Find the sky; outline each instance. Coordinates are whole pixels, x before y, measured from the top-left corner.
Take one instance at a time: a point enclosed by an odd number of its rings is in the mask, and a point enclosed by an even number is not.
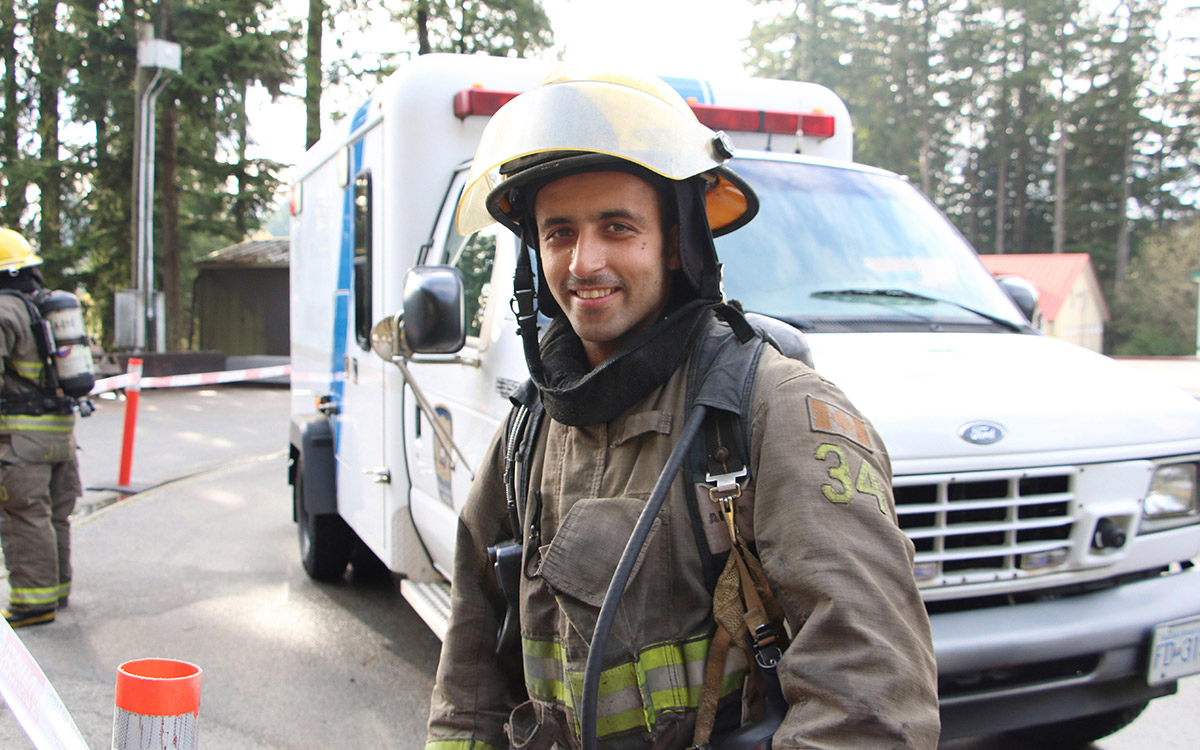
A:
[[[706,77],[743,76],[742,51],[751,26],[753,9],[750,0],[542,0],[556,37],[552,58],[561,51],[565,62],[584,65],[620,62],[623,66],[642,68],[662,74],[685,74]],[[268,158],[284,164],[295,164],[304,150],[304,116],[302,103],[294,98],[273,103],[260,91],[250,100],[252,148],[249,155]],[[379,28],[377,37],[394,43],[396,35]]]
[[[566,62],[587,65],[615,62],[660,73],[715,78],[744,76],[744,48],[756,13],[763,13],[748,0],[542,0],[555,34],[555,47],[548,55],[553,58],[561,54]],[[304,148],[304,115],[302,103],[296,97],[273,103],[260,91],[251,101],[252,156],[269,158],[286,165],[299,160]],[[1189,7],[1200,7],[1196,0],[1167,0],[1165,17],[1175,39],[1191,37],[1191,41],[1177,41],[1193,51],[1200,42],[1200,13],[1183,11]],[[379,24],[352,40],[342,38],[346,48],[357,49],[394,45],[398,34],[385,24]],[[294,18],[304,17],[308,0],[286,0],[287,13]],[[340,110],[352,110],[360,103],[361,93],[352,101],[341,102]],[[324,107],[328,112],[335,104],[327,95]],[[1102,7],[1115,0],[1089,0]]]
[[[743,76],[742,51],[751,26],[753,7],[748,0],[542,0],[555,32],[556,46],[563,49],[568,62],[601,63],[619,60],[625,64],[666,74],[681,73],[710,77]]]

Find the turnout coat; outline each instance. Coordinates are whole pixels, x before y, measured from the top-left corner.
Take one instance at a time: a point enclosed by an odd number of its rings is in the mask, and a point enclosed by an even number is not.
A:
[[[806,366],[766,347],[760,362],[751,404],[750,485],[739,504],[738,525],[743,536],[752,539],[792,635],[778,671],[789,711],[773,740],[775,750],[794,748],[935,748],[939,732],[936,672],[929,623],[912,575],[913,545],[897,526],[888,456],[880,437],[837,388]],[[495,655],[496,634],[506,608],[485,549],[512,536],[504,499],[504,435],[497,434],[459,519],[449,632],[443,645],[428,728],[426,750],[577,748],[583,676],[590,641],[602,600],[630,533],[686,420],[687,362],[644,399],[606,423],[571,428],[546,416],[536,445],[524,515],[525,559],[520,591],[521,654]],[[706,658],[715,627],[699,538],[716,554],[729,548],[728,533],[714,507],[691,510],[683,478],[675,479],[622,599],[605,654],[598,710],[599,748],[690,748]],[[735,647],[726,659],[723,705],[736,700],[746,673],[746,652]],[[694,517],[705,528],[702,536],[694,531]]]

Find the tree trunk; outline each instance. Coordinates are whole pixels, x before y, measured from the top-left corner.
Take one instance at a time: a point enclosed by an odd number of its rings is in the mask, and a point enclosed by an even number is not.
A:
[[[979,220],[981,205],[980,197],[982,192],[980,186],[979,151],[977,146],[971,146],[968,157],[968,172],[965,188],[967,195],[966,227],[964,233],[975,247],[982,247]]]
[[[1060,61],[1059,93],[1056,103],[1056,120],[1057,140],[1055,146],[1054,214],[1053,219],[1053,252],[1058,255],[1064,252],[1065,242],[1066,192],[1066,146],[1067,134],[1065,107],[1065,61]]]
[[[1008,182],[1008,171],[1010,154],[1007,132],[1008,124],[1007,111],[1007,102],[1008,92],[1006,87],[1001,98],[1001,112],[997,122],[998,135],[996,152],[997,156],[997,177],[996,182],[994,230],[995,228],[994,249],[995,254],[1004,254],[1006,249],[1006,227],[1008,211],[1007,204]]]
[[[919,57],[921,80],[920,100],[918,106],[921,134],[919,161],[921,188],[925,195],[932,197],[932,174],[931,155],[933,150],[932,135],[933,103],[932,99],[933,77],[929,61],[934,55],[929,43],[934,33],[934,10],[930,8],[928,1],[921,4],[922,53]]]
[[[233,168],[236,187],[234,206],[234,226],[239,239],[246,238],[249,233],[249,222],[251,211],[251,202],[248,195],[249,187],[246,172],[248,132],[248,120],[245,104],[249,80],[242,85],[236,104],[237,151],[235,164]]]
[[[1053,252],[1059,254],[1064,253],[1066,225],[1066,202],[1067,198],[1066,179],[1066,136],[1065,123],[1059,119],[1059,137],[1056,145],[1055,164],[1055,193],[1053,243]]]
[[[428,0],[419,0],[416,7],[416,25],[418,41],[418,55],[430,54],[432,48],[430,43],[428,27],[429,15]]]
[[[1114,271],[1114,293],[1118,296],[1123,292],[1130,259],[1130,228],[1127,213],[1132,193],[1132,157],[1133,141],[1131,129],[1126,127],[1124,133],[1124,149],[1122,171],[1122,186],[1117,216],[1116,260]]]
[[[816,81],[816,62],[818,43],[820,36],[821,0],[807,0],[810,17],[808,27],[808,39],[803,52],[803,65],[802,72],[804,77],[800,80]]]
[[[1017,252],[1029,252],[1027,230],[1028,206],[1028,186],[1030,175],[1031,129],[1028,122],[1031,93],[1027,84],[1023,83],[1018,86],[1013,128],[1017,139],[1015,146],[1013,186],[1013,204],[1012,208],[1013,224],[1012,238],[1006,243],[1006,249],[1010,248]],[[1023,71],[1029,65],[1028,32],[1022,34],[1018,60],[1019,69]]]
[[[57,0],[39,0],[36,12],[34,52],[39,70],[38,81],[38,122],[37,129],[40,141],[41,174],[38,179],[39,189],[40,226],[39,231],[40,252],[60,261],[61,227],[62,178],[59,154],[59,133],[58,95],[62,84],[62,67],[55,42]],[[53,268],[54,273],[60,273],[62,268]]]
[[[0,115],[0,167],[3,171],[3,179],[0,183],[0,225],[19,230],[19,221],[25,206],[24,196],[25,184],[14,167],[20,160],[18,133],[18,89],[16,77],[17,52],[15,46],[15,10],[11,0],[0,0],[0,60],[3,64],[3,81],[0,89],[2,93],[3,111]]]
[[[1009,87],[1010,65],[1010,51],[1008,47],[1009,18],[1006,10],[1004,20],[1005,38],[1002,42],[1002,58],[1000,62],[1000,73],[1003,77],[997,104],[997,114],[995,119],[997,172],[995,191],[994,250],[995,254],[1003,254],[1006,250],[1006,227],[1008,215],[1007,199],[1008,195],[1008,170],[1011,153],[1009,145],[1008,132],[1011,122],[1011,99],[1012,93]]]
[[[1067,190],[1066,185],[1067,125],[1066,78],[1067,72],[1066,45],[1062,43],[1066,23],[1060,19],[1054,26],[1054,37],[1056,41],[1053,51],[1057,64],[1057,74],[1055,78],[1058,85],[1057,95],[1054,102],[1055,108],[1055,125],[1057,136],[1055,144],[1054,188],[1054,204],[1052,233],[1053,253],[1062,254],[1065,248]]]
[[[319,140],[321,131],[322,56],[322,41],[325,6],[324,0],[310,0],[306,36],[306,53],[304,61],[305,82],[306,148],[310,147]]]

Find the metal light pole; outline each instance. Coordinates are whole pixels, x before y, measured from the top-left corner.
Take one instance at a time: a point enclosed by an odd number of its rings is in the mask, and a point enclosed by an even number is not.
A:
[[[141,74],[138,81],[145,83],[139,87],[138,131],[139,141],[135,159],[137,186],[135,207],[136,221],[136,291],[142,303],[143,314],[137,325],[141,330],[140,342],[145,351],[158,351],[163,343],[156,340],[157,327],[154,282],[153,241],[153,206],[155,151],[155,100],[169,83],[172,75],[181,70],[181,48],[179,44],[153,37],[153,32],[148,25],[143,28],[143,38],[139,41],[137,56],[138,67],[152,73],[148,81]]]
[[[1200,358],[1200,297],[1198,297],[1197,314],[1197,347],[1196,354],[1197,358]],[[1195,271],[1190,274],[1191,280],[1195,283],[1200,284],[1200,271]]]

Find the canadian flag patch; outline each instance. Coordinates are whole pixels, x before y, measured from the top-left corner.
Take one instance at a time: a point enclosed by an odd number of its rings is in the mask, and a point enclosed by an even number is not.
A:
[[[865,422],[859,417],[835,405],[808,394],[807,400],[810,417],[810,426],[813,431],[842,436],[870,451],[874,450],[870,433]]]

